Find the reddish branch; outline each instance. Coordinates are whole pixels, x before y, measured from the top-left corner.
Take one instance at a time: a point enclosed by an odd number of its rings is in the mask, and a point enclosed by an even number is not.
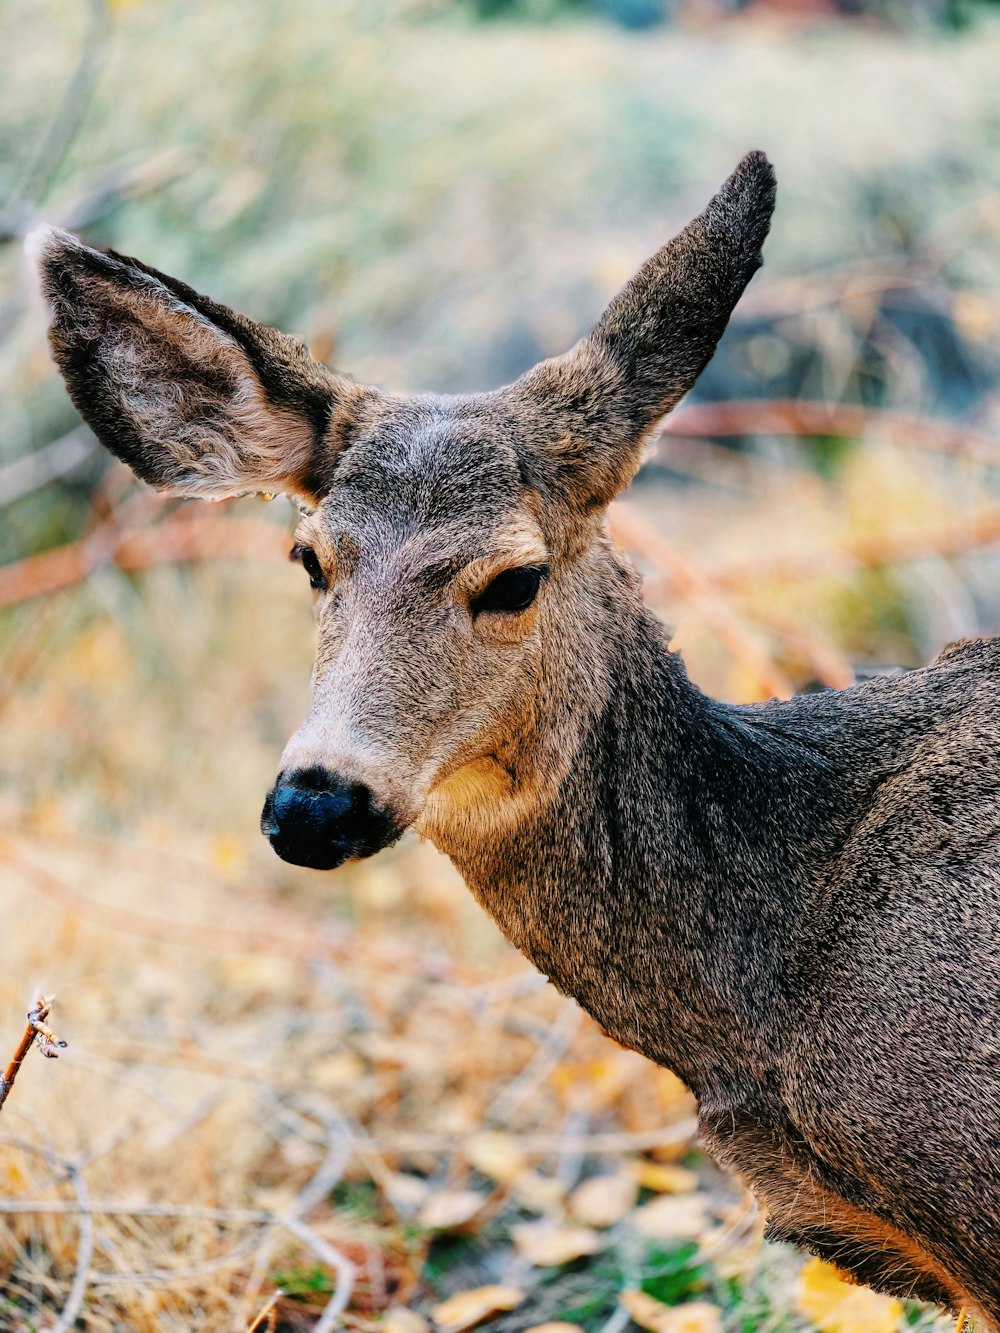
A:
[[[774,400],[734,400],[725,402],[685,405],[674,412],[659,439],[660,447],[668,452],[671,435],[699,438],[763,435],[785,435],[799,437],[824,436],[859,439],[872,438],[903,446],[975,458],[1000,465],[1000,439],[970,427],[907,414],[855,405],[778,399]]]
[[[51,1000],[41,997],[27,1016],[28,1023],[20,1042],[0,1081],[0,1107],[1,1109],[10,1092],[23,1062],[32,1044],[36,1045],[47,1058],[56,1058],[60,1049],[65,1048],[68,1044],[57,1037],[47,1025],[46,1020],[51,1012]]]
[[[134,572],[158,564],[195,562],[205,559],[221,558],[274,560],[286,556],[289,542],[285,531],[271,523],[228,516],[214,511],[200,512],[192,507],[172,513],[160,522],[141,529],[119,529],[112,523],[103,524],[88,537],[0,568],[0,607],[13,605],[72,586],[104,567],[113,566],[125,572]]]

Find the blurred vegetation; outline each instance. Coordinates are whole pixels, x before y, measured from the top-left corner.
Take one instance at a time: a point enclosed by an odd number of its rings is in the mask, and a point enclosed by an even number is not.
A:
[[[308,595],[285,556],[287,505],[173,506],[134,486],[82,430],[49,361],[19,239],[41,217],[140,257],[251,314],[305,335],[319,356],[393,389],[490,387],[573,342],[629,273],[704,201],[746,148],[765,147],[779,170],[779,208],[766,259],[719,352],[613,521],[700,685],[731,699],[847,682],[855,667],[925,661],[950,639],[1000,626],[1000,150],[1000,22],[987,3],[764,4],[435,0],[176,0],[6,0],[0,10],[0,506],[0,903],[0,1026],[14,1048],[35,984],[58,992],[57,1030],[72,1043],[57,1067],[27,1062],[0,1125],[2,1327],[52,1327],[82,1278],[87,1329],[244,1329],[278,1285],[277,1327],[312,1328],[342,1281],[329,1249],[358,1268],[350,1327],[413,1333],[450,1298],[502,1287],[489,1327],[512,1332],[557,1319],[590,1330],[640,1325],[698,1332],[931,1326],[930,1313],[862,1302],[787,1250],[765,1246],[749,1203],[692,1150],[691,1102],[673,1078],[615,1047],[512,954],[441,857],[416,842],[326,877],[278,863],[255,830],[279,751],[305,708],[312,643]],[[675,1325],[635,1293],[687,1313]],[[53,1199],[81,1212],[32,1212]]]
[[[645,29],[669,23],[703,24],[726,17],[762,13],[786,18],[834,17],[883,21],[905,29],[919,25],[937,25],[946,29],[961,29],[973,23],[981,10],[995,4],[998,0],[462,0],[477,18],[486,20],[500,18],[531,22],[548,22],[566,17],[585,16],[609,20],[629,29]]]

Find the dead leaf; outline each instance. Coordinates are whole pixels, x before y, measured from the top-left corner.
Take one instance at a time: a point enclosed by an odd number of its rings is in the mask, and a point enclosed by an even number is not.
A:
[[[580,1333],[580,1325],[557,1321],[552,1321],[541,1324],[531,1326],[523,1331],[526,1333]]]
[[[521,1203],[530,1210],[544,1213],[550,1211],[561,1202],[565,1192],[563,1184],[554,1177],[544,1176],[537,1172],[526,1171],[513,1182],[513,1191]]]
[[[620,1293],[619,1300],[634,1322],[651,1333],[722,1333],[721,1312],[718,1307],[704,1302],[694,1302],[672,1308],[639,1290],[627,1290]]]
[[[708,1227],[707,1197],[703,1194],[691,1194],[679,1197],[664,1195],[636,1209],[632,1216],[633,1224],[640,1235],[663,1240],[698,1239]]]
[[[600,1247],[601,1240],[597,1232],[589,1228],[568,1226],[557,1227],[546,1222],[521,1224],[512,1228],[512,1236],[516,1250],[521,1257],[540,1267],[551,1267],[562,1266],[586,1255],[594,1254]]]
[[[600,1228],[610,1227],[621,1220],[634,1205],[637,1189],[635,1181],[622,1172],[594,1177],[583,1182],[572,1194],[569,1201],[570,1212],[581,1222],[589,1226]]]
[[[383,1191],[392,1207],[405,1216],[410,1216],[423,1206],[427,1205],[431,1187],[423,1178],[407,1173],[396,1173],[387,1176],[382,1183]]]
[[[811,1321],[824,1333],[896,1333],[905,1312],[899,1301],[853,1284],[846,1280],[835,1267],[817,1258],[809,1258],[799,1275],[796,1302],[799,1313]]]
[[[638,1184],[645,1188],[661,1193],[677,1194],[684,1193],[697,1189],[699,1182],[697,1174],[690,1169],[671,1164],[656,1163],[643,1160],[634,1163],[632,1168]]]
[[[524,1156],[512,1135],[498,1132],[476,1135],[469,1145],[467,1152],[469,1163],[483,1174],[500,1183],[513,1183],[524,1170]]]
[[[691,1302],[676,1308],[674,1312],[675,1319],[668,1333],[722,1333],[722,1312],[717,1306],[704,1302]]]
[[[365,1065],[355,1052],[344,1051],[321,1057],[310,1064],[310,1082],[326,1091],[339,1091],[355,1087],[365,1075]]]
[[[480,1210],[486,1202],[485,1196],[474,1191],[456,1191],[442,1191],[432,1196],[421,1209],[416,1218],[418,1225],[431,1230],[446,1230],[461,1226],[471,1220]]]
[[[525,1293],[519,1288],[507,1285],[490,1285],[458,1293],[432,1308],[431,1316],[440,1333],[463,1333],[496,1314],[517,1308],[525,1298]]]
[[[430,1324],[424,1317],[415,1311],[402,1307],[391,1307],[386,1313],[384,1318],[380,1325],[381,1333],[430,1333]]]

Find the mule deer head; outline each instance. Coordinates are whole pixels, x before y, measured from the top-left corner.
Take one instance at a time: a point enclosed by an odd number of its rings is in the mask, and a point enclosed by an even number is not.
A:
[[[75,404],[104,444],[153,486],[178,495],[220,498],[255,491],[286,491],[305,508],[294,543],[316,595],[319,636],[311,714],[287,747],[262,823],[280,856],[321,869],[386,846],[410,825],[450,840],[468,823],[505,823],[554,792],[578,748],[581,726],[602,692],[594,610],[609,577],[625,577],[604,536],[604,507],[634,476],[648,430],[686,393],[710,357],[743,289],[759,265],[774,200],[773,172],[762,154],[750,154],[700,215],[637,272],[583,341],[499,391],[469,396],[391,397],[315,365],[301,342],[251,322],[138,261],[88,248],[66,232],[42,231],[33,240],[52,314],[51,342]]]

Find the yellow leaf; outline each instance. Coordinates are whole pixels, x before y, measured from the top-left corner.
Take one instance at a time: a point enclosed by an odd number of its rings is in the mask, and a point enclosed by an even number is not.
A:
[[[423,1207],[415,1219],[419,1225],[430,1230],[446,1230],[464,1225],[479,1212],[486,1200],[485,1196],[473,1191],[442,1191],[432,1196]]]
[[[624,1173],[597,1176],[583,1182],[572,1194],[569,1201],[570,1210],[577,1219],[589,1226],[601,1228],[612,1226],[623,1218],[634,1204],[637,1192],[637,1184]]]
[[[512,1228],[512,1236],[516,1250],[520,1256],[536,1266],[545,1267],[562,1266],[586,1255],[594,1254],[600,1246],[600,1238],[596,1232],[587,1227],[555,1227],[546,1222],[521,1224]]]
[[[685,1110],[690,1110],[694,1105],[693,1096],[685,1085],[673,1072],[659,1068],[652,1072],[652,1085],[658,1101],[663,1110],[676,1113]]]
[[[701,1194],[690,1194],[682,1197],[664,1195],[635,1210],[632,1223],[640,1234],[648,1237],[665,1240],[698,1239],[708,1227],[707,1198]]]
[[[551,1321],[545,1323],[531,1326],[524,1330],[524,1333],[580,1333],[580,1326],[576,1324],[572,1324],[560,1321]]]
[[[693,1170],[670,1164],[663,1164],[644,1161],[634,1163],[633,1170],[637,1181],[642,1187],[662,1193],[675,1194],[686,1193],[696,1189],[699,1182],[697,1174]]]
[[[670,1307],[639,1290],[627,1290],[620,1293],[619,1300],[634,1322],[651,1333],[722,1333],[721,1312],[718,1307],[704,1302],[694,1302],[676,1307]]]
[[[897,1333],[903,1314],[903,1306],[898,1300],[877,1294],[866,1288],[859,1287],[847,1281],[835,1267],[817,1258],[811,1258],[806,1262],[799,1276],[797,1294],[797,1307],[800,1314],[809,1319],[824,1333]]]
[[[524,1157],[512,1135],[499,1132],[479,1134],[473,1139],[468,1148],[468,1159],[474,1168],[494,1180],[503,1183],[513,1183],[524,1169]]]
[[[224,835],[220,835],[214,841],[211,854],[215,867],[225,875],[238,875],[244,871],[246,864],[246,856],[244,844]]]
[[[521,1289],[507,1285],[490,1285],[458,1293],[432,1308],[431,1316],[441,1333],[461,1333],[483,1322],[498,1313],[516,1309],[523,1301],[526,1295]]]

